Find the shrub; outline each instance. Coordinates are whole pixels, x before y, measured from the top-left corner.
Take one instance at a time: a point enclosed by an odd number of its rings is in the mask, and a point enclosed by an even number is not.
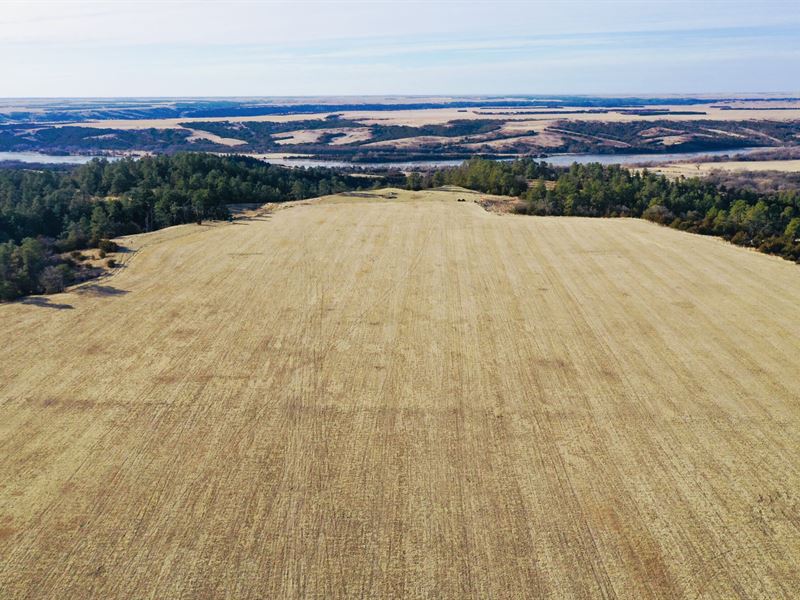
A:
[[[784,248],[784,257],[790,260],[800,262],[800,243],[796,243],[794,244],[787,244]]]
[[[114,241],[106,239],[101,239],[98,243],[98,248],[102,251],[107,253],[110,252],[114,252],[118,251],[119,247]]]
[[[98,255],[101,259],[106,257],[106,253],[103,249],[99,250]]]
[[[114,259],[110,258],[106,261],[106,263],[107,267],[112,268],[113,268],[116,266],[116,262]]]
[[[50,294],[61,292],[64,290],[65,286],[68,281],[70,273],[69,268],[66,264],[55,266],[49,266],[45,267],[40,276],[39,281],[45,293]]]
[[[774,236],[769,238],[763,242],[759,245],[758,250],[765,253],[772,253],[779,254],[783,252],[785,247],[788,246],[781,237]]]
[[[674,217],[673,213],[669,209],[662,205],[654,205],[649,207],[643,212],[642,217],[648,220],[656,222],[656,223],[665,224],[673,221]]]
[[[16,298],[20,295],[20,292],[15,283],[15,282],[7,280],[0,276],[0,301],[8,301],[12,300]]]
[[[738,231],[730,240],[731,243],[738,245],[749,245],[749,240],[747,234],[743,231]]]

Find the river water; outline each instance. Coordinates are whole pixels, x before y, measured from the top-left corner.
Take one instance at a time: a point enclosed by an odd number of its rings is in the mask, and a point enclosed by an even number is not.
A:
[[[571,154],[555,155],[542,159],[550,164],[557,166],[568,166],[574,163],[584,164],[589,163],[599,163],[605,165],[617,164],[626,165],[645,163],[665,163],[690,160],[702,157],[709,157],[740,154],[746,154],[765,149],[761,147],[747,147],[725,150],[694,152],[686,152],[662,154],[619,154],[615,155],[603,154]]]
[[[697,158],[750,153],[764,148],[737,148],[739,149],[661,154],[570,154],[554,155],[541,159],[555,166],[568,166],[574,163],[600,163],[606,165],[615,164],[628,165],[646,162],[665,163]],[[285,156],[263,157],[267,162],[280,165],[302,167],[361,167],[367,169],[378,169],[395,168],[403,170],[418,168],[456,166],[461,164],[464,160],[442,160],[370,163],[353,163],[345,161],[321,160],[310,158],[289,158]],[[95,158],[116,159],[113,157],[100,157],[85,155],[73,155],[61,156],[49,155],[33,152],[0,152],[0,161],[16,161],[24,163],[57,164],[84,164]],[[502,160],[514,160],[510,158]]]
[[[761,147],[746,147],[733,149],[698,152],[688,152],[661,154],[570,154],[553,155],[540,159],[555,166],[568,166],[574,163],[584,164],[589,163],[599,163],[605,165],[617,164],[626,165],[645,163],[665,163],[707,157],[741,154],[745,154],[765,149]],[[369,163],[354,163],[345,161],[323,160],[303,157],[295,158],[280,155],[276,156],[264,156],[263,159],[272,164],[301,167],[328,167],[332,168],[347,167],[361,167],[367,169],[377,169],[396,168],[402,170],[421,168],[456,166],[462,164],[465,160],[431,160]],[[513,158],[504,158],[503,160],[513,160]]]
[[[109,160],[114,160],[114,157],[103,157],[84,155],[50,155],[33,152],[0,152],[0,161],[13,161],[30,164],[34,163],[39,164],[83,164],[88,162],[95,158],[105,158]]]

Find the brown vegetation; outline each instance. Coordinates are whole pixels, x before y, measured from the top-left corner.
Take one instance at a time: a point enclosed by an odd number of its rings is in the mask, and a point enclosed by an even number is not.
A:
[[[327,198],[230,224],[184,225],[124,240],[123,268],[87,293],[72,292],[0,307],[3,354],[0,370],[0,587],[3,598],[289,598],[366,597],[787,598],[800,596],[798,505],[800,361],[800,275],[796,265],[721,242],[629,219],[493,216],[455,190],[418,192],[393,191]]]

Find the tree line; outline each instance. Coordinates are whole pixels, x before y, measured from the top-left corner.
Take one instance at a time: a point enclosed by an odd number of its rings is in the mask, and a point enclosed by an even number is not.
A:
[[[793,189],[761,190],[730,187],[712,180],[694,178],[673,180],[648,172],[590,163],[561,169],[533,159],[498,161],[474,158],[455,168],[364,178],[348,172],[324,168],[300,169],[275,166],[248,157],[189,153],[115,161],[96,160],[72,170],[0,169],[0,300],[9,300],[27,294],[58,290],[78,276],[80,250],[91,247],[112,248],[108,238],[158,229],[175,224],[228,217],[227,203],[259,203],[295,200],[351,190],[400,185],[416,190],[452,184],[492,194],[520,197],[519,212],[536,215],[569,215],[599,217],[638,217],[694,233],[720,236],[732,242],[800,262],[800,191]]]
[[[797,188],[768,191],[728,187],[712,180],[696,178],[672,180],[647,171],[632,171],[617,165],[605,166],[597,163],[575,164],[568,168],[556,168],[528,159],[504,162],[474,158],[455,168],[408,176],[408,188],[415,189],[445,185],[457,185],[492,194],[517,196],[523,200],[519,212],[535,215],[557,215],[603,217],[640,217],[675,228],[699,234],[719,236],[739,245],[753,247],[763,252],[780,255],[789,260],[800,261],[800,192]]]
[[[112,161],[96,160],[70,170],[0,169],[0,301],[49,289],[41,279],[48,267],[59,268],[66,285],[75,277],[78,265],[61,254],[97,246],[104,240],[121,235],[139,233],[188,222],[229,218],[227,204],[277,202],[387,185],[391,178],[366,178],[326,168],[298,169],[271,165],[249,157],[188,153]],[[49,275],[58,288],[56,272],[48,270]]]
[[[495,195],[522,196],[527,192],[531,180],[554,180],[560,171],[546,163],[527,158],[511,161],[497,161],[481,158],[473,158],[464,162],[460,166],[417,173],[413,172],[407,175],[407,189],[416,190],[451,185],[463,187]]]

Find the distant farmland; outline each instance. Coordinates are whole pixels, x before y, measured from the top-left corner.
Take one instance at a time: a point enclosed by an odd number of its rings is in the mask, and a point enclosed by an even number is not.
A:
[[[800,173],[800,160],[781,160],[741,161],[731,160],[729,161],[719,161],[700,163],[677,163],[647,168],[652,171],[672,177],[684,176],[691,177],[709,174],[714,171],[749,172],[777,171],[787,173]]]
[[[460,160],[478,152],[493,157],[570,154],[651,154],[748,149],[754,147],[796,147],[800,138],[800,100],[773,98],[627,98],[573,97],[513,100],[487,97],[465,98],[382,98],[363,98],[340,104],[331,98],[308,104],[308,99],[185,100],[132,100],[130,107],[112,99],[64,100],[43,105],[39,100],[4,102],[0,98],[0,152],[41,152],[61,154],[113,154],[137,152],[170,153],[180,151],[234,152],[254,155],[279,153],[366,165],[385,162]]]
[[[112,276],[70,292],[0,306],[3,358],[0,362],[0,593],[3,598],[325,598],[340,597],[501,598],[785,598],[800,597],[800,426],[800,272],[795,264],[713,240],[635,220],[495,215],[480,208],[478,193],[455,191],[361,193],[302,202],[228,224],[184,225],[122,241],[131,249]]]

